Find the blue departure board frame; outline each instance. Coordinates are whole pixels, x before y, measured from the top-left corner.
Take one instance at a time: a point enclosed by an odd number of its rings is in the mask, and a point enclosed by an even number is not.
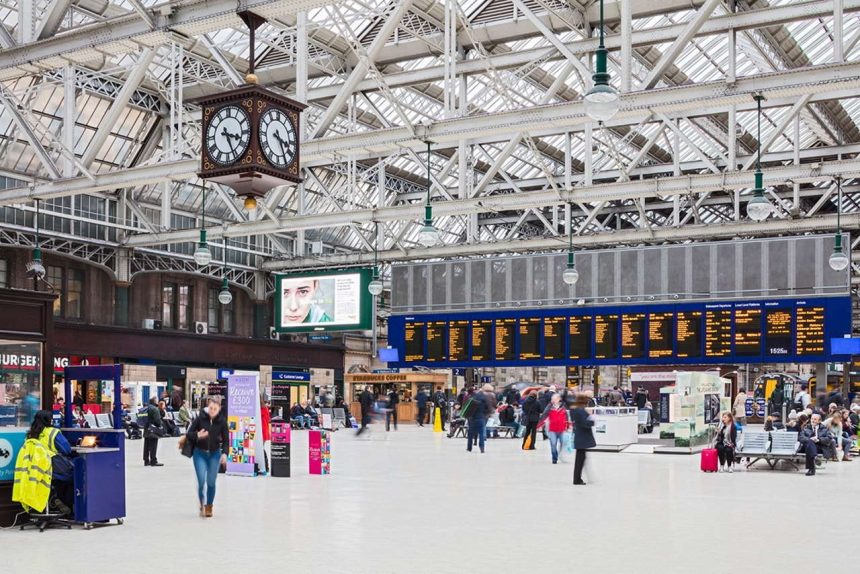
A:
[[[579,306],[566,308],[397,315],[390,316],[388,323],[389,345],[399,348],[401,360],[388,366],[403,368],[422,366],[438,368],[459,367],[601,365],[664,365],[781,362],[811,363],[847,359],[831,353],[831,339],[851,334],[851,302],[849,296],[722,302],[717,301],[595,306]],[[446,335],[444,356],[436,360],[428,360],[426,340],[423,359],[406,361],[405,338],[408,323],[445,322],[457,320],[470,321],[466,339],[466,361],[448,361],[448,340]],[[545,359],[543,320],[540,333],[540,358],[519,358],[519,318],[536,318],[557,317],[564,318],[564,359]],[[731,312],[730,346],[724,356],[706,356],[706,320],[708,312]],[[699,356],[678,357],[677,316],[678,312],[700,312]],[[798,354],[797,331],[798,310],[804,316],[808,327],[817,327],[810,323],[810,311],[813,307],[822,309],[824,321],[821,331],[821,353]],[[735,315],[756,317],[756,311],[760,311],[761,329],[758,354],[735,354]],[[671,313],[672,352],[669,356],[649,357],[650,340],[649,335],[650,314]],[[613,359],[595,359],[595,320],[596,316],[617,315],[616,342],[618,352]],[[645,314],[643,356],[636,358],[622,357],[623,315]],[[590,357],[583,359],[570,359],[569,317],[591,317]],[[789,314],[791,346],[788,350],[783,343],[767,349],[767,313],[782,310]],[[494,360],[496,319],[514,319],[513,360]],[[473,362],[471,353],[472,333],[471,320],[490,320],[494,322],[488,330],[491,359]],[[784,333],[771,339],[784,343],[786,339]]]

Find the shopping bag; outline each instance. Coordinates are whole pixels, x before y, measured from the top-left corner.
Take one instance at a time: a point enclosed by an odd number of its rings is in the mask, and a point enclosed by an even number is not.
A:
[[[701,456],[700,467],[703,472],[717,472],[718,468],[718,455],[716,449],[702,449]]]
[[[517,429],[516,436],[516,438],[523,438],[525,434],[525,426],[523,425],[519,425]]]
[[[563,449],[568,453],[572,453],[574,449],[573,432],[569,430],[563,433],[562,437],[562,441]]]

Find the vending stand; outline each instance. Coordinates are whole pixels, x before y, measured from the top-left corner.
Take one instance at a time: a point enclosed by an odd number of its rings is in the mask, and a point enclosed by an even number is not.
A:
[[[72,405],[66,402],[64,416],[64,427],[61,431],[72,447],[74,455],[72,459],[74,467],[74,520],[89,529],[94,525],[112,520],[121,525],[126,514],[125,487],[125,435],[122,425],[121,386],[122,365],[72,366],[64,369],[65,396],[71,396],[72,381],[113,381],[112,428],[72,428]],[[81,446],[84,437],[95,437],[95,447]]]

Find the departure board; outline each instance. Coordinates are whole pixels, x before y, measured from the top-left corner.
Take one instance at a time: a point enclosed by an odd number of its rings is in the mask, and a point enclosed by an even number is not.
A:
[[[525,318],[519,320],[519,358],[523,360],[541,358],[540,345],[541,318]]]
[[[432,362],[446,361],[446,331],[447,323],[444,321],[433,321],[427,323],[426,330],[427,347],[426,360]]]
[[[468,327],[469,321],[465,320],[457,320],[449,322],[448,331],[448,355],[450,361],[464,361],[468,359]]]
[[[614,314],[608,315],[596,315],[594,321],[595,359],[609,359],[618,357],[618,321],[619,315]]]
[[[514,359],[514,339],[516,324],[516,319],[497,319],[495,322],[495,359],[499,361],[509,361]]]
[[[702,311],[686,311],[676,313],[676,334],[677,358],[695,358],[701,356],[702,338]]]
[[[571,316],[569,319],[569,359],[590,359],[592,355],[591,350],[592,318],[589,316]]]
[[[824,354],[825,326],[825,311],[823,307],[802,307],[798,306],[796,312],[796,354],[801,356],[812,355],[820,355]]]
[[[645,313],[636,313],[634,314],[623,314],[621,318],[621,349],[623,358],[640,358],[644,356],[645,352]]]
[[[474,361],[487,361],[493,358],[491,345],[493,320],[473,320],[471,323],[471,359]]]
[[[389,317],[389,342],[398,348],[400,360],[390,366],[406,369],[420,364],[432,368],[481,368],[489,366],[538,366],[653,365],[657,366],[702,364],[787,363],[814,363],[844,360],[844,355],[835,355],[829,341],[851,335],[851,297],[841,296],[793,298],[779,297],[732,301],[679,301],[672,303],[621,303],[592,308],[578,305],[565,308],[531,308],[451,312],[422,315],[393,315]]]
[[[735,354],[739,356],[756,356],[761,354],[762,318],[762,313],[761,309],[744,309],[735,309],[734,323],[735,345]]]
[[[731,328],[732,314],[731,310],[710,310],[705,312],[705,357],[727,357],[731,355]]]
[[[564,355],[565,329],[567,321],[567,317],[546,317],[544,321],[543,331],[544,335],[544,358],[549,360],[556,359],[565,359]]]
[[[649,358],[654,358],[671,357],[673,352],[673,325],[674,313],[668,312],[661,313],[648,313],[648,331],[649,347],[648,354]]]
[[[406,361],[422,361],[424,358],[424,347],[426,328],[423,322],[405,323],[405,350],[404,357]]]
[[[792,342],[792,315],[790,310],[786,309],[767,309],[765,316],[765,352],[770,355],[787,355],[791,354]]]

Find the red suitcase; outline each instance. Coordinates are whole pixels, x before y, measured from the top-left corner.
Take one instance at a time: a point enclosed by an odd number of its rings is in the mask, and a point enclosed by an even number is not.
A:
[[[703,449],[701,453],[701,458],[700,467],[703,472],[717,472],[718,468],[718,454],[716,449]]]

